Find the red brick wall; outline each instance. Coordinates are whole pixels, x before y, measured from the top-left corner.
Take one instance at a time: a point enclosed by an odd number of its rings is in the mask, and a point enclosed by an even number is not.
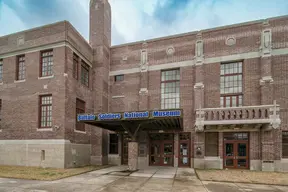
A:
[[[3,85],[0,86],[0,90],[2,102],[2,118],[1,125],[3,130],[0,134],[0,139],[44,139],[48,138],[53,139],[64,139],[64,121],[63,117],[65,116],[65,86],[64,81],[65,51],[65,47],[61,47],[53,49],[53,65],[54,77],[49,79],[38,79],[39,75],[40,57],[40,52],[29,53],[25,55],[26,73],[26,78],[25,82],[14,83],[16,67],[16,56],[3,59],[4,64],[3,65],[4,72],[3,77]],[[57,130],[49,131],[36,131],[39,126],[38,118],[39,96],[43,94],[52,94],[52,114],[53,120],[52,124],[61,127]],[[44,85],[47,85],[47,89],[44,89]]]

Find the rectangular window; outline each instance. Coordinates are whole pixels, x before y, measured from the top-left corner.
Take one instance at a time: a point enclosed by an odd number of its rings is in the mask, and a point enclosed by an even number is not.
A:
[[[282,134],[282,157],[284,158],[288,158],[288,131],[283,131]]]
[[[233,63],[221,64],[220,88],[221,97],[220,100],[220,106],[223,107],[233,107],[242,106],[242,77],[242,62],[235,62],[237,63]]]
[[[78,122],[77,119],[77,115],[83,113],[85,113],[85,102],[77,98],[76,101],[76,130],[85,132],[85,124],[81,122]]]
[[[25,56],[23,55],[19,56],[17,56],[16,74],[16,80],[24,80],[25,78],[26,69],[25,64]]]
[[[179,108],[180,106],[180,70],[178,69],[175,69],[173,70],[162,71],[161,74],[161,109],[168,109]]]
[[[82,60],[81,69],[81,83],[86,86],[89,87],[89,65],[87,64],[83,61]]]
[[[45,51],[41,52],[41,77],[49,76],[53,75],[52,66],[53,68],[53,50],[48,50],[50,51]]]
[[[74,53],[73,56],[73,77],[76,79],[78,79],[78,74],[79,60],[79,56]]]
[[[42,95],[44,96],[40,96],[40,110],[39,108],[40,116],[40,128],[48,128],[52,127],[52,95]]]
[[[0,82],[3,81],[3,61],[4,60],[0,59]]]
[[[115,79],[114,78],[115,82],[123,81],[124,79],[124,75],[117,75],[114,77]]]
[[[205,135],[205,156],[218,156],[218,132],[206,132]]]
[[[109,147],[109,154],[118,154],[118,135],[116,134],[110,134]]]

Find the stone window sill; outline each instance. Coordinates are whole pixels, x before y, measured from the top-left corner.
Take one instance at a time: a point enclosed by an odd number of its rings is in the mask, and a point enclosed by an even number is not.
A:
[[[18,83],[25,82],[27,80],[25,79],[23,80],[14,80],[14,83]]]
[[[85,131],[81,131],[74,129],[74,132],[84,134],[86,134],[86,131],[84,132]]]
[[[37,131],[53,131],[53,128],[37,128]]]
[[[0,129],[0,134],[2,131],[2,129]]]
[[[119,98],[124,98],[126,96],[122,95],[117,95],[119,96],[112,96],[112,99]]]
[[[47,79],[54,78],[54,74],[50,76],[38,77],[38,79]]]
[[[0,85],[3,85],[3,83],[4,82],[0,81]]]

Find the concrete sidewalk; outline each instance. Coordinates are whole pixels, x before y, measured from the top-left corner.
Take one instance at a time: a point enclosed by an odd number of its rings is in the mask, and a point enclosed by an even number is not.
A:
[[[87,173],[55,181],[36,181],[0,178],[0,192],[68,192],[72,191],[83,192],[153,192],[165,192],[169,191],[176,192],[231,192],[245,191],[258,192],[288,192],[288,187],[261,185],[244,184],[211,182],[201,182],[195,175],[194,169],[188,168],[160,167],[150,167],[144,170],[140,170],[131,174],[126,172],[127,166],[119,166],[117,167],[112,167]]]

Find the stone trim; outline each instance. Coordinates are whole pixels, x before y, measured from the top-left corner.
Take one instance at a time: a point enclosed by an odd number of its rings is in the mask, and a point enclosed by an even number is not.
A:
[[[148,94],[148,89],[146,88],[141,88],[139,92],[140,95],[143,95]]]
[[[273,84],[274,81],[272,77],[270,76],[265,76],[261,78],[260,80],[260,84],[261,86],[266,84],[264,83],[268,83]]]
[[[54,74],[50,76],[38,77],[39,81],[41,79],[47,79],[54,78]]]
[[[250,53],[245,53],[230,55],[217,57],[207,58],[204,59],[203,64],[207,64],[223,62],[235,61],[236,60],[249,59],[261,57],[261,53],[259,52],[248,52]],[[168,63],[156,65],[152,65],[148,67],[148,71],[155,71],[162,70],[179,67],[195,66],[196,64],[195,65],[196,60],[194,58],[193,60],[189,60],[178,62]],[[111,71],[109,72],[109,76],[113,76],[123,74],[127,74],[138,73],[140,72],[139,68],[130,68],[130,69]],[[274,56],[288,54],[288,48],[283,48],[285,49],[272,49],[271,55]]]
[[[84,132],[85,131],[81,131],[74,129],[74,132],[84,134],[86,134],[86,131]]]
[[[53,128],[37,128],[37,131],[44,131],[42,132],[47,131],[53,131]]]
[[[25,79],[23,80],[14,80],[14,83],[18,83],[25,82],[27,80]]]
[[[33,47],[16,51],[14,51],[2,54],[2,56],[0,53],[0,59],[10,57],[24,54],[31,53],[44,50],[47,49],[52,49],[65,46],[69,48],[74,52],[83,60],[92,68],[92,66],[91,62],[84,57],[79,51],[74,48],[73,47],[68,41],[62,41],[55,43],[46,45],[38,46]]]
[[[124,98],[126,96],[122,95],[118,95],[120,96],[112,96],[112,99],[120,98]]]
[[[69,144],[72,143],[68,140],[60,139],[44,139],[40,140],[34,139],[36,140],[0,140],[0,144]]]

